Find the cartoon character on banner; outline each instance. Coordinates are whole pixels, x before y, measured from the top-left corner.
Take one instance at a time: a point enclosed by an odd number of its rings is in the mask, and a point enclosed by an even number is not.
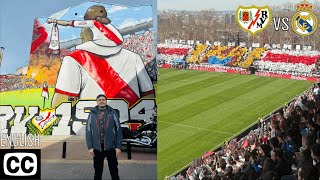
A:
[[[136,53],[130,51],[123,48],[123,38],[119,31],[111,23],[107,16],[107,12],[104,6],[94,5],[89,8],[85,14],[84,21],[65,21],[48,18],[47,23],[53,23],[57,25],[77,27],[82,28],[81,34],[82,44],[78,45],[74,51],[65,56],[61,65],[55,88],[55,93],[52,100],[52,107],[54,108],[62,102],[70,100],[75,101],[79,99],[93,99],[99,94],[104,94],[109,98],[120,98],[126,100],[131,108],[141,98],[154,98],[154,88],[150,78],[146,70],[143,62],[140,56]],[[55,27],[54,30],[58,31]],[[58,38],[53,39],[57,40]]]

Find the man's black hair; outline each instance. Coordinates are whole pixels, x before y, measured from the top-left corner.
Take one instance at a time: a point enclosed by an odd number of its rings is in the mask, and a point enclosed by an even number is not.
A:
[[[99,94],[96,99],[96,100],[101,97],[105,97],[106,101],[107,99],[107,97],[103,94]]]
[[[270,145],[264,144],[263,143],[260,147],[266,156],[270,156],[270,153],[271,149]]]

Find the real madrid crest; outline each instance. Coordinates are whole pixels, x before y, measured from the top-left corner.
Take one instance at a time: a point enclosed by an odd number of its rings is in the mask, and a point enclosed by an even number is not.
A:
[[[236,12],[236,21],[241,28],[246,31],[252,34],[253,35],[266,28],[270,23],[272,18],[271,16],[271,12],[268,6],[261,7],[253,6],[248,7],[240,6],[239,6]]]
[[[294,31],[298,34],[302,36],[306,36],[310,35],[315,32],[316,29],[318,25],[318,21],[317,18],[311,11],[313,7],[312,4],[304,0],[303,2],[299,3],[296,7],[296,8],[299,12],[296,13],[292,18],[292,27]]]

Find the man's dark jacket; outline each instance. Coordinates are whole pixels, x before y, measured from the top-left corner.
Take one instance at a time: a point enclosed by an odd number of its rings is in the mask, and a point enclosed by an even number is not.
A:
[[[122,144],[122,132],[118,115],[117,114],[110,106],[107,106],[106,109],[104,116],[107,118],[103,118],[104,134],[104,150],[112,150],[116,148],[121,148]],[[86,137],[87,147],[89,151],[92,147],[93,149],[101,151],[100,135],[99,120],[97,117],[99,111],[98,106],[95,106],[95,107],[91,109],[86,125]]]

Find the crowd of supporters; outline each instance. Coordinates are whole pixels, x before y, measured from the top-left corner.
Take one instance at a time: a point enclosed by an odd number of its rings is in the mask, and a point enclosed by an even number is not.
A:
[[[253,65],[256,66],[258,71],[266,72],[270,72],[278,74],[285,74],[289,75],[289,74],[297,76],[314,77],[316,77],[318,74],[317,67],[316,69],[316,64],[308,65],[301,63],[294,63],[276,62],[272,62],[268,61],[258,60],[259,61],[255,61]]]
[[[224,66],[217,64],[188,64],[186,67],[186,69],[193,69],[202,68],[200,67],[205,68],[214,68],[222,70],[230,70],[243,71],[247,71],[247,70],[241,67],[237,66],[236,67],[230,66]]]
[[[178,60],[185,59],[188,54],[189,53],[190,53],[193,47],[191,45],[173,44],[159,44],[157,45],[158,53],[158,64],[173,64],[174,59],[175,60]]]
[[[248,55],[244,57],[245,60],[243,61],[238,63],[239,66],[245,68],[249,68],[252,63],[256,60],[262,59],[261,58],[262,54],[264,54],[264,52],[268,49],[264,48],[255,48],[249,53],[248,54]]]
[[[265,56],[260,60],[254,62],[254,65],[257,67],[258,71],[269,72],[280,74],[290,74],[298,76],[314,77],[318,76],[318,59],[320,59],[320,53],[316,51],[300,51],[290,50],[292,51],[286,50],[272,50],[267,52]]]
[[[203,180],[216,179],[220,179],[235,180],[240,179],[244,180],[249,179],[275,180],[296,179],[312,180],[319,179],[320,175],[320,92],[319,85],[316,84],[294,99],[279,110],[271,114],[265,118],[260,118],[256,129],[252,130],[240,139],[234,138],[228,142],[226,141],[218,151],[210,151],[205,153],[199,158],[193,161],[185,174],[180,174],[171,178],[171,180],[178,180],[188,179],[192,180],[199,179]]]
[[[173,67],[176,67],[175,60],[183,60],[187,63],[186,68],[191,64],[203,64],[205,63],[218,65],[222,67],[240,67],[249,70],[249,66],[254,66],[258,72],[270,72],[278,74],[284,74],[298,76],[313,77],[317,77],[320,75],[319,71],[319,67],[320,52],[307,50],[283,50],[277,49],[269,50],[266,48],[251,48],[236,46],[228,47],[230,46],[218,46],[198,44],[193,47],[189,45],[173,44],[162,44],[158,46],[158,60],[159,65],[165,64],[169,64]]]
[[[145,31],[144,33],[135,35],[130,35],[130,37],[124,39],[123,45],[123,49],[124,48],[139,54],[144,61],[146,63],[150,61],[155,58],[155,50],[154,39],[154,35],[153,31]]]
[[[173,61],[176,60],[180,60],[185,58],[185,55],[178,55],[174,54],[170,55],[164,54],[158,54],[158,64],[173,64]]]
[[[206,53],[209,50],[209,46],[203,44],[199,44],[197,45],[196,45],[194,49],[191,51],[190,55],[187,59],[187,62],[190,63],[200,63],[202,62],[202,58]]]
[[[0,92],[11,91],[17,90],[21,90],[31,88],[33,87],[33,84],[34,80],[32,79],[26,79],[21,76],[0,76]]]

